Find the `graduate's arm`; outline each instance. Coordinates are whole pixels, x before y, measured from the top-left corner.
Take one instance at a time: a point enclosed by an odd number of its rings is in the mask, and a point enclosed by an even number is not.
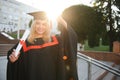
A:
[[[77,71],[76,63],[77,57],[77,35],[75,31],[73,30],[71,26],[67,24],[65,20],[61,17],[58,19],[58,27],[61,32],[61,37],[63,40],[64,47],[63,45],[63,47],[68,50],[70,51],[63,53],[67,55],[68,55],[69,61],[70,72],[69,76],[70,76],[69,80],[78,80]],[[65,47],[66,44],[67,47]]]
[[[18,44],[18,43],[8,51],[7,56],[8,61],[12,62],[13,63],[18,59],[19,55],[17,56],[15,56],[15,49]],[[20,55],[20,52],[19,53]]]
[[[76,33],[71,26],[72,25],[67,24],[67,23],[60,15],[57,20],[58,22],[58,29],[59,29],[61,33],[61,37],[63,40],[63,44],[64,44],[69,45],[70,49],[73,54],[70,56],[72,56],[76,57],[74,58],[77,59],[77,46],[78,38]],[[69,44],[67,44],[67,43],[68,43]]]
[[[18,60],[20,52],[19,52],[17,56],[15,56],[16,52],[15,54],[15,50],[14,48],[12,52],[9,56],[9,60],[13,63]]]
[[[58,24],[58,29],[60,30],[61,34],[61,38],[65,40],[62,41],[67,41],[68,39],[70,46],[71,44],[71,46],[73,50],[71,51],[75,51],[73,52],[77,54],[77,43],[78,41],[77,40],[78,38],[76,33],[71,26],[72,25],[67,24],[67,23],[60,15],[57,20]],[[74,39],[74,40],[73,41],[73,39]],[[75,56],[76,56],[76,55],[75,54]]]

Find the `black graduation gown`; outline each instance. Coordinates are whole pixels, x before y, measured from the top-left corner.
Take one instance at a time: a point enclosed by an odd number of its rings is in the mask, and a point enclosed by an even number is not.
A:
[[[22,48],[21,53],[18,60],[16,62],[12,63],[11,63],[8,58],[7,73],[7,80],[66,80],[65,77],[64,63],[62,57],[63,56],[60,52],[59,45],[59,41],[58,43],[54,40],[51,42],[45,44],[44,42],[43,44],[43,40],[39,39],[41,40],[38,39],[38,41],[37,39],[34,45],[29,43],[29,42],[25,41],[27,42],[23,45],[23,50]],[[17,47],[16,46],[14,47],[8,52],[8,57],[11,53],[13,48]]]
[[[77,69],[76,63],[77,57],[77,38],[76,34],[70,26],[66,29],[62,26],[64,25],[59,24],[58,26],[63,28],[59,31],[61,31],[61,35],[58,37],[57,35],[58,44],[49,46],[46,46],[42,48],[38,49],[31,49],[25,52],[24,51],[22,48],[21,53],[18,60],[14,63],[11,63],[8,57],[7,74],[7,80],[70,80],[70,78],[73,78],[73,80],[78,80]],[[10,55],[12,51],[16,46],[15,46],[8,52],[8,56]],[[65,60],[62,58],[65,56],[67,56],[67,59]],[[32,45],[27,42],[26,41],[27,46]],[[35,44],[37,44],[40,42],[38,41],[39,42]]]
[[[73,78],[73,80],[78,80],[77,64],[77,35],[70,25],[67,26],[67,29],[65,29],[65,26],[64,28],[62,24],[57,25],[60,27],[58,27],[61,32],[61,42],[62,46],[63,50],[62,48],[62,53],[65,54],[63,55],[68,57],[66,58],[68,59],[64,60],[66,68],[65,71],[66,69],[65,73],[66,71],[66,80],[70,80],[70,78]]]

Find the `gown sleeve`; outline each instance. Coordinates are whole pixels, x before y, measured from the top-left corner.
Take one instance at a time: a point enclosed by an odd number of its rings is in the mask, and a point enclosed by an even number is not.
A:
[[[13,69],[15,68],[13,67],[15,64],[16,63],[11,63],[9,59],[9,55],[12,53],[13,49],[15,49],[17,45],[17,44],[9,50],[7,54],[7,61],[8,59],[7,66],[7,80],[15,80],[13,78],[14,74],[13,76],[14,72]]]
[[[68,57],[67,58],[67,59],[63,61],[65,61],[66,69],[66,74],[67,80],[70,80],[71,77],[73,80],[78,80],[77,67],[76,60],[77,62],[77,35],[70,25],[66,26],[68,27],[66,29],[62,24],[58,24],[58,27],[61,33],[62,45],[61,47],[63,48],[63,52],[64,56]]]
[[[21,60],[22,49],[20,52],[20,55],[18,59],[18,60],[13,63],[9,60],[9,56],[12,52],[14,48],[15,49],[16,48],[18,43],[8,51],[7,56],[7,61],[8,59],[7,66],[7,70],[6,74],[7,80],[17,80],[21,79],[22,80],[21,78],[25,77],[24,74],[25,73],[21,71],[23,71],[22,68],[23,70],[22,65],[24,63],[21,63],[22,58]],[[22,76],[19,76],[20,75]]]

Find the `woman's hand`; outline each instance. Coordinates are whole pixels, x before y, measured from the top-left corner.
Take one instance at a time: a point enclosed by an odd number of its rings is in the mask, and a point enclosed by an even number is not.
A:
[[[57,22],[61,24],[63,24],[67,29],[67,23],[60,15],[57,19]]]
[[[13,63],[17,60],[18,60],[19,55],[17,56],[15,56],[15,48],[12,53],[11,55],[10,53],[9,60]],[[20,53],[19,52],[19,54],[20,54]]]

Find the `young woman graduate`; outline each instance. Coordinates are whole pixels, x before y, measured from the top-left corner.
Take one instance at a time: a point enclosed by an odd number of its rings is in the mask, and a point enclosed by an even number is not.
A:
[[[41,11],[37,11],[39,12],[28,13],[34,17],[34,18],[33,22],[31,26],[30,33],[26,41],[22,42],[22,48],[20,51],[18,56],[15,56],[15,50],[18,44],[17,44],[12,48],[8,51],[7,57],[8,61],[7,66],[7,80],[78,80],[76,63],[77,45],[77,41],[75,32],[72,29],[65,21],[62,17],[59,17],[57,21],[58,21],[58,27],[60,28],[61,34],[57,35],[51,35],[51,30],[52,26],[51,22],[48,18],[45,12]]]

